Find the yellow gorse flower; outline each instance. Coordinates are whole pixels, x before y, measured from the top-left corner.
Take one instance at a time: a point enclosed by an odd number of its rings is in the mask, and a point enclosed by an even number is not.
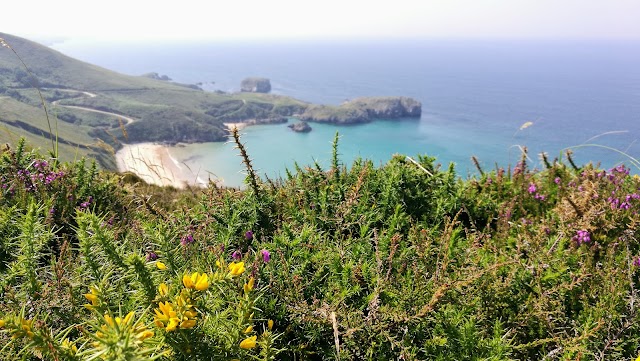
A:
[[[208,275],[204,273],[200,274],[196,272],[190,275],[186,274],[183,277],[183,283],[186,288],[193,289],[200,291],[206,290],[209,286]]]
[[[185,329],[189,329],[195,327],[196,323],[196,320],[192,320],[186,319],[180,323],[180,328]]]
[[[274,321],[270,319],[269,318],[267,325],[269,330],[273,330],[272,329],[274,325]]]
[[[92,309],[91,308],[99,305],[99,301],[100,299],[99,294],[100,294],[99,290],[95,287],[91,286],[90,289],[90,293],[84,294],[84,296],[87,300],[91,302],[91,304],[87,304],[84,306],[90,309]]]
[[[246,334],[248,334],[252,332],[253,330],[253,326],[251,326],[253,325],[249,326],[245,329],[243,333]]]
[[[76,345],[75,342],[71,342],[68,338],[65,338],[62,342],[61,344],[62,348],[69,350],[74,356],[76,354],[78,350]]]
[[[237,276],[241,274],[245,271],[244,262],[240,262],[236,263],[235,261],[228,265],[229,273],[232,276]]]
[[[4,327],[5,323],[5,321],[1,319],[0,320],[0,328]]]
[[[250,277],[249,282],[245,284],[243,288],[244,288],[244,292],[247,294],[252,291],[254,287],[255,281],[254,277]]]
[[[178,326],[178,319],[176,318],[170,318],[169,322],[166,327],[166,331],[170,332],[175,330]]]
[[[170,302],[159,302],[159,309],[154,309],[155,314],[154,321],[157,327],[161,328],[165,328],[166,324],[166,330],[169,331],[175,330],[178,324],[177,312],[175,310],[173,306]]]
[[[252,336],[245,339],[240,343],[239,347],[243,349],[251,349],[255,347],[257,343],[256,340],[257,340],[257,336]]]
[[[27,337],[32,339],[34,336],[33,329],[32,331],[32,326],[33,320],[29,320],[22,318],[20,318],[20,325],[18,329],[14,329],[12,332],[12,338],[15,339],[22,337]]]
[[[160,270],[166,270],[167,268],[167,266],[162,262],[158,261],[157,263],[156,261],[156,267]]]
[[[178,328],[185,329],[189,329],[196,326],[196,322],[197,312],[192,307],[184,289],[180,296],[177,297],[175,304],[168,302],[159,302],[159,308],[154,310],[155,313],[154,322],[158,328],[164,328],[168,332],[174,331]]]
[[[158,292],[160,296],[164,297],[168,295],[169,291],[168,287],[165,283],[161,283],[158,287]]]

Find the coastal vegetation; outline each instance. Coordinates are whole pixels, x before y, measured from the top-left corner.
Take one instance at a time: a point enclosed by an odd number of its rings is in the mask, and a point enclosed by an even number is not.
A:
[[[60,360],[228,360],[232,359],[347,360],[375,359],[436,360],[628,360],[637,357],[640,346],[637,284],[640,276],[640,245],[638,238],[640,180],[622,165],[606,170],[590,164],[579,167],[570,159],[547,161],[545,170],[530,169],[526,155],[512,168],[479,171],[478,177],[459,179],[453,166],[443,167],[433,158],[397,156],[379,168],[365,158],[348,165],[340,163],[336,136],[332,166],[324,170],[317,164],[290,170],[284,179],[265,181],[257,177],[236,131],[234,135],[247,169],[246,191],[215,188],[177,190],[146,185],[134,176],[101,171],[90,161],[60,162],[27,149],[23,141],[3,150],[0,160],[2,196],[0,200],[0,354],[4,360],[35,359]]]

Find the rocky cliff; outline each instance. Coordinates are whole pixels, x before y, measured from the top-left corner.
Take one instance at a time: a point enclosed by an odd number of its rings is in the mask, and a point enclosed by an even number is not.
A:
[[[421,116],[421,103],[414,99],[406,97],[362,97],[344,103],[339,106],[315,105],[309,106],[298,118],[303,121],[322,122],[341,124],[348,124],[365,123],[377,119],[417,118]]]
[[[266,78],[252,77],[244,79],[241,83],[241,92],[265,93],[269,93],[271,90],[270,80]]]

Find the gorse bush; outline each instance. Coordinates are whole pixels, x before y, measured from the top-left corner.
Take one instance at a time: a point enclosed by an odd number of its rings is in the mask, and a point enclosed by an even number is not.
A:
[[[100,172],[84,161],[63,165],[26,151],[22,145],[4,151],[2,162],[0,302],[0,339],[2,359],[113,360],[271,360],[390,360],[632,360],[640,353],[640,336],[637,293],[640,273],[640,246],[638,239],[640,180],[622,165],[609,170],[556,161],[540,171],[530,169],[525,158],[511,169],[494,169],[467,180],[459,179],[453,166],[441,167],[434,158],[394,156],[387,164],[376,168],[371,161],[358,160],[348,167],[340,163],[336,136],[333,160],[327,170],[317,164],[290,170],[284,179],[263,181],[256,175],[236,133],[236,140],[247,169],[247,190],[209,188],[182,192],[139,184],[124,176]]]

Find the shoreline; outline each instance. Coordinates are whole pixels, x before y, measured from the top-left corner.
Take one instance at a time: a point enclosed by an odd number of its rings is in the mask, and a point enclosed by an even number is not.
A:
[[[208,183],[190,170],[173,157],[168,146],[156,143],[138,143],[134,144],[124,144],[122,149],[116,152],[116,162],[119,173],[132,172],[148,183],[163,186],[172,186],[176,188],[182,189],[188,186],[206,187]]]
[[[175,158],[171,153],[171,148],[177,146],[150,142],[142,142],[144,143],[127,144],[123,144],[123,148],[116,152],[115,156],[118,172],[122,173],[131,172],[135,174],[146,182],[150,184],[161,186],[172,186],[176,188],[183,189],[188,186],[206,187],[208,183]],[[229,122],[224,124],[230,132],[234,129],[241,130],[252,124],[244,122]]]

